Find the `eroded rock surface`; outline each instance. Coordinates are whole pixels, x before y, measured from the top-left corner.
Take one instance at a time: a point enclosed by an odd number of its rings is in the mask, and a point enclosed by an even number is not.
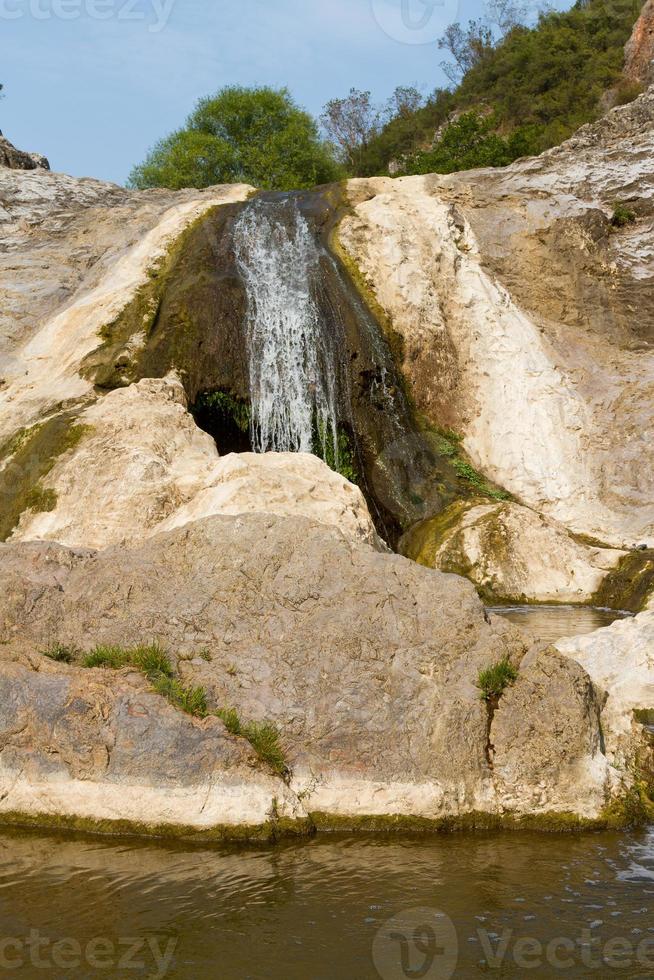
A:
[[[627,78],[633,81],[645,84],[654,80],[654,71],[653,67],[654,55],[654,0],[647,0],[643,7],[641,14],[635,25],[630,39],[625,47],[625,62],[624,73]]]
[[[481,470],[523,502],[574,530],[619,548],[654,541],[654,178],[654,90],[650,90],[634,102],[585,127],[558,148],[506,168],[437,176],[351,181],[348,189],[355,210],[340,225],[340,239],[404,342],[404,371],[419,408],[437,425],[450,427],[464,435],[464,447]],[[621,201],[636,217],[618,230],[610,223],[616,203]]]
[[[19,543],[0,546],[0,561],[6,586],[0,598],[1,669],[8,678],[16,676],[15,660],[38,667],[46,662],[35,653],[53,639],[89,648],[98,643],[133,644],[157,639],[170,649],[183,683],[205,686],[213,707],[234,707],[244,721],[272,721],[278,726],[291,775],[290,790],[299,796],[296,810],[337,816],[394,815],[442,819],[480,812],[490,815],[572,812],[596,818],[621,783],[599,749],[598,717],[586,677],[575,662],[549,655],[537,670],[555,670],[556,687],[527,678],[516,687],[510,725],[524,732],[517,766],[513,736],[507,749],[499,736],[494,750],[503,760],[500,778],[492,766],[487,708],[477,686],[478,672],[506,656],[518,664],[527,649],[517,629],[498,618],[489,623],[471,584],[460,578],[425,569],[407,560],[348,542],[340,532],[301,518],[249,515],[206,519],[157,536],[135,548],[118,546],[99,552],[67,549],[56,544]],[[123,675],[82,671],[76,666],[56,668],[56,684],[79,689],[85,715],[91,689],[111,687],[109,721],[82,737],[44,725],[55,747],[62,738],[67,747],[52,769],[34,746],[32,813],[45,806],[49,781],[77,780],[79,757],[112,729],[114,707],[125,696]],[[19,779],[22,763],[11,739],[26,708],[19,696],[2,714],[4,812],[29,803]],[[179,767],[187,760],[193,786],[212,784],[212,820],[230,823],[220,809],[222,777],[217,781],[195,766],[196,739],[224,740],[223,730],[183,720]],[[556,730],[564,717],[566,729],[559,776],[534,784],[545,743],[551,772],[556,768]],[[104,763],[88,770],[97,818],[106,814],[101,800],[109,781]],[[248,804],[249,777],[244,779],[239,821],[256,823],[261,810]],[[34,691],[57,704],[73,704],[68,693],[53,693],[36,674]],[[143,776],[125,762],[118,781],[133,788]],[[153,767],[150,784],[157,790],[171,784]],[[153,695],[132,696],[150,718]],[[215,764],[222,770],[232,744],[225,744]],[[51,807],[65,809],[65,795],[58,793]],[[161,820],[174,822],[173,813],[157,808]],[[21,790],[11,799],[14,778]],[[207,650],[210,661],[196,655]]]
[[[352,541],[361,541],[381,547],[361,491],[311,454],[231,454],[220,459],[213,439],[198,428],[188,411],[184,387],[174,374],[162,379],[145,379],[126,388],[116,389],[92,404],[76,418],[80,441],[60,456],[39,486],[53,497],[48,511],[25,510],[12,537],[16,540],[54,540],[66,545],[100,548],[125,540],[134,541],[162,530],[168,530],[211,515],[262,512],[284,515],[303,515],[340,528]]]
[[[0,132],[0,167],[11,169],[23,170],[50,169],[48,161],[45,157],[39,154],[26,152],[16,149]]]
[[[425,566],[468,576],[489,600],[587,602],[596,594],[607,574],[619,564],[626,552],[593,546],[574,538],[558,523],[514,502],[496,502],[479,499],[455,503],[440,516],[416,526],[402,541],[402,552]]]

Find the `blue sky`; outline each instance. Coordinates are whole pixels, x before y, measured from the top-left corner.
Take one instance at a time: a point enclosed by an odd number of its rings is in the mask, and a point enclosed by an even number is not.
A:
[[[478,15],[483,0],[0,0],[0,28],[5,43],[0,80],[5,86],[5,97],[0,104],[0,129],[18,147],[47,154],[54,170],[124,182],[129,172],[156,140],[181,124],[198,99],[229,83],[287,85],[299,103],[317,115],[328,98],[345,95],[351,86],[371,90],[376,100],[384,101],[398,84],[415,84],[427,93],[444,81],[435,40],[449,22]]]

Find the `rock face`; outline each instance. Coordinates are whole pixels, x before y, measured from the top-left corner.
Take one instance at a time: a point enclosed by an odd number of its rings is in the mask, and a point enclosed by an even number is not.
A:
[[[633,765],[636,747],[640,743],[648,756],[650,771],[654,774],[651,740],[644,731],[641,722],[646,720],[654,725],[654,610],[642,613],[634,619],[619,621],[588,636],[582,636],[559,641],[556,646],[562,653],[577,660],[607,699],[602,716],[607,758],[617,767],[626,768]],[[642,717],[640,722],[634,712],[649,713],[649,718]]]
[[[426,566],[465,575],[491,600],[581,602],[590,601],[609,571],[616,567],[625,553],[621,551],[589,546],[575,539],[559,524],[515,503],[472,500],[454,504],[440,516],[416,526],[403,539],[401,547],[404,554]]]
[[[53,498],[47,511],[24,510],[12,538],[19,540],[53,540],[67,545],[99,548],[180,526],[210,515],[264,512],[285,515],[303,515],[340,528],[351,540],[380,545],[361,491],[315,457],[307,454],[233,454],[220,459],[213,439],[198,428],[188,411],[184,389],[179,379],[172,374],[164,379],[149,379],[108,393],[76,417],[81,437],[74,447],[60,455],[40,485]]]
[[[642,10],[640,17],[634,27],[632,35],[625,48],[625,61],[624,74],[628,79],[642,84],[651,83],[654,79],[653,63],[654,59],[654,0],[647,0]]]
[[[349,182],[353,212],[340,224],[340,240],[404,342],[404,372],[419,409],[436,424],[458,430],[475,465],[522,502],[571,529],[619,548],[654,541],[654,255],[651,245],[654,226],[654,90],[650,90],[630,105],[618,108],[539,158],[518,161],[508,168],[449,175]],[[618,200],[634,212],[636,220],[617,230],[610,222]]]
[[[620,787],[620,779],[600,751],[599,707],[588,677],[577,664],[550,651],[537,656],[491,721],[477,685],[478,672],[507,656],[518,665],[526,649],[519,632],[504,620],[488,621],[470,583],[347,541],[340,532],[301,518],[249,515],[211,518],[156,536],[138,547],[117,546],[100,552],[67,549],[55,544],[19,543],[0,546],[5,588],[0,599],[4,695],[0,734],[2,785],[0,811],[106,818],[116,814],[123,794],[131,814],[144,784],[157,822],[193,825],[258,823],[275,795],[284,814],[311,815],[325,824],[343,818],[398,816],[443,820],[481,814],[489,818],[568,812],[595,819]],[[272,721],[278,726],[291,776],[273,792],[265,774],[253,778],[244,771],[248,757],[238,751],[215,718],[201,723],[174,716],[131,675],[52,665],[35,652],[54,639],[88,648],[98,643],[161,641],[174,655],[183,683],[206,688],[211,707],[234,707],[244,721]],[[200,814],[197,802],[204,790],[210,801],[209,812]],[[166,768],[173,743],[177,757],[171,771]]]
[[[0,133],[0,166],[5,168],[23,170],[50,169],[48,161],[44,156],[34,153],[28,153],[18,150]]]

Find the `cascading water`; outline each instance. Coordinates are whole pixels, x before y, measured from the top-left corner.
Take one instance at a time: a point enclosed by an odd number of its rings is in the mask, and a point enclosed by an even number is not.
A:
[[[339,371],[333,339],[326,328],[315,296],[315,288],[320,278],[320,251],[306,221],[294,202],[260,200],[245,208],[234,226],[233,245],[237,266],[245,287],[247,302],[246,333],[251,409],[251,439],[254,451],[311,452],[320,449],[324,459],[329,445],[338,466],[337,392]]]

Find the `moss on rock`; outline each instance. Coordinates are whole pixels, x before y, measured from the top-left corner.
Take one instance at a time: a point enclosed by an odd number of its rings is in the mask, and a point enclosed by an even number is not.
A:
[[[6,540],[19,523],[21,515],[27,510],[42,511],[53,510],[56,505],[56,493],[53,489],[44,487],[42,482],[52,469],[59,457],[76,446],[90,427],[77,422],[75,413],[64,412],[27,429],[22,430],[14,436],[6,462],[0,473],[0,541]]]

